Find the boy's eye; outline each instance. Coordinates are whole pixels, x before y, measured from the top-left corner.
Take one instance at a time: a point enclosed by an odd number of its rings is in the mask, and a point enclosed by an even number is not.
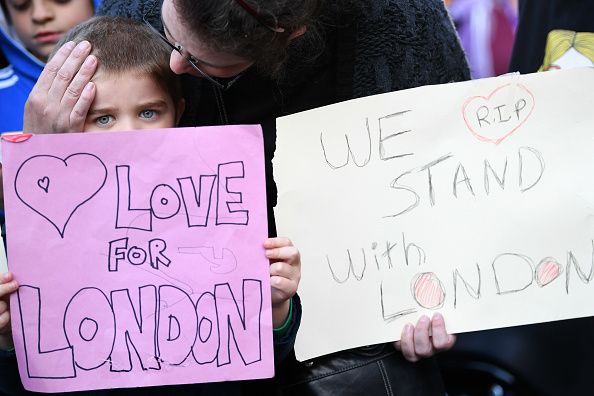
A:
[[[114,119],[113,116],[109,115],[105,115],[103,116],[97,117],[95,121],[98,125],[102,126],[106,126],[113,122]]]
[[[14,10],[19,11],[24,11],[28,9],[30,5],[31,0],[9,0],[8,3]]]
[[[142,118],[151,119],[155,117],[156,117],[157,113],[155,110],[144,110],[140,113],[140,117]]]

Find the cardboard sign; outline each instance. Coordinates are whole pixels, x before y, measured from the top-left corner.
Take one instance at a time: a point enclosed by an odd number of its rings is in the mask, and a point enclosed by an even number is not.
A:
[[[262,244],[267,235],[263,142],[259,125],[115,133],[38,135],[22,143],[3,142],[4,189],[7,218],[9,266],[21,286],[11,299],[12,328],[22,382],[28,390],[48,392],[222,381],[270,377],[274,373],[269,278],[269,267]]]
[[[303,317],[296,345],[297,357],[301,360],[353,347],[397,340],[405,323],[415,323],[421,315],[441,311],[451,332],[462,332],[594,315],[594,89],[594,68],[527,75],[510,75],[497,78],[413,89],[345,102],[279,119],[274,172],[280,194],[276,215],[279,233],[290,236],[301,251],[303,264],[300,290],[303,306]]]

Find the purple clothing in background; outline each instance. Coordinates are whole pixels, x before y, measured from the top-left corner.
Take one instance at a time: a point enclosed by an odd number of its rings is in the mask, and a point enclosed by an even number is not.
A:
[[[502,69],[499,65],[508,64],[513,44],[513,34],[516,30],[517,18],[517,13],[507,0],[454,0],[448,8],[455,23],[470,66],[472,78],[483,78],[497,75],[505,72],[506,67]]]

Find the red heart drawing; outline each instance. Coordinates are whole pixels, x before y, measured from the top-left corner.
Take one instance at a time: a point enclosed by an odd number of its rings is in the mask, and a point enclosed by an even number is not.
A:
[[[514,133],[528,120],[534,109],[535,101],[533,94],[522,84],[507,84],[496,89],[487,96],[475,96],[468,99],[463,105],[462,112],[464,120],[469,130],[478,140],[498,145]]]
[[[87,202],[101,190],[105,184],[107,177],[107,169],[103,162],[93,154],[83,153],[76,153],[64,159],[49,155],[39,155],[31,157],[22,163],[17,172],[14,183],[15,191],[18,197],[23,203],[52,224],[63,238],[67,224],[77,209]]]

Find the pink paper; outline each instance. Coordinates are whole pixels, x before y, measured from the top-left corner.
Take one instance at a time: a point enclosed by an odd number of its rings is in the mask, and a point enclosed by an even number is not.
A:
[[[12,329],[22,382],[28,391],[53,392],[237,380],[271,377],[274,373],[268,260],[262,246],[267,230],[263,144],[260,126],[235,126],[115,133],[37,135],[22,143],[3,142],[3,166],[9,266],[22,287],[11,298]]]

